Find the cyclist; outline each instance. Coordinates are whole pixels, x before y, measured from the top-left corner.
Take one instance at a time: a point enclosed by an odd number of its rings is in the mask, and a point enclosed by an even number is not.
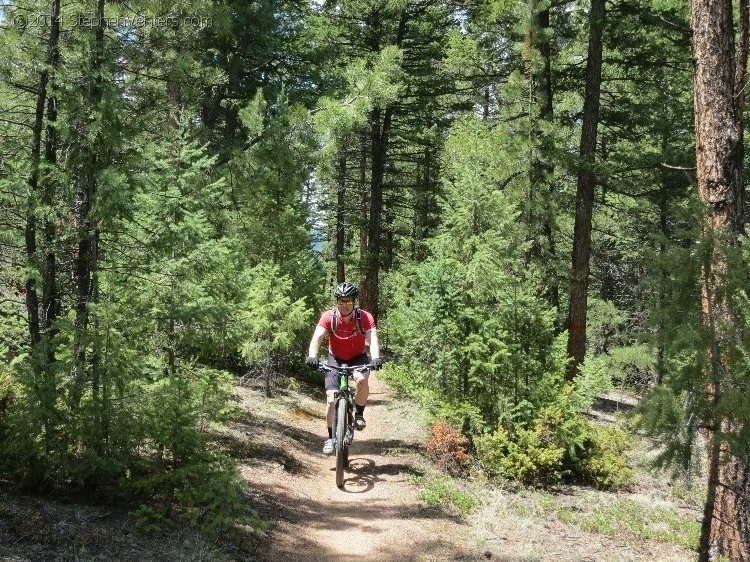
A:
[[[356,299],[359,293],[357,286],[347,281],[338,285],[334,292],[337,307],[323,313],[316,327],[309,346],[307,364],[314,367],[319,366],[318,351],[322,340],[327,334],[329,345],[327,365],[338,366],[344,363],[350,366],[364,365],[370,362],[376,371],[382,365],[375,322],[371,314],[356,307]],[[369,371],[364,372],[355,372],[354,378],[356,383],[354,428],[362,431],[366,426],[364,411],[369,394],[369,387],[368,383]],[[325,387],[327,397],[326,410],[326,421],[328,429],[328,439],[324,442],[323,453],[332,454],[334,449],[333,432],[333,413],[334,395],[338,387],[335,372],[329,371],[326,376]],[[369,343],[371,361],[369,361],[365,349]]]

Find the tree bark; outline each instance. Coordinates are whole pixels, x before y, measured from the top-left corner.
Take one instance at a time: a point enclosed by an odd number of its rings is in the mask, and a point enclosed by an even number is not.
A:
[[[52,336],[54,322],[58,316],[61,308],[60,297],[57,285],[57,258],[54,246],[55,238],[55,228],[54,221],[49,211],[44,223],[45,262],[43,276],[42,312],[41,316],[42,330]],[[57,164],[57,97],[53,93],[47,97],[47,113],[46,124],[45,153],[44,157],[47,169],[42,184],[42,203],[49,209],[55,209],[55,180],[52,172]],[[48,54],[51,68],[56,68],[59,64],[60,6],[60,0],[53,0],[51,6],[51,22]],[[50,364],[54,361],[54,348],[50,345],[47,352],[47,359]]]
[[[389,139],[394,109],[393,104],[383,108],[377,106],[370,114],[371,169],[370,186],[370,199],[368,231],[368,250],[364,267],[365,271],[364,291],[360,299],[362,307],[370,311],[376,321],[379,315],[379,275],[381,264],[381,246],[383,199],[383,187]],[[380,14],[376,11],[371,16],[370,21],[372,30],[370,48],[373,53],[378,53],[381,47],[379,38],[380,28]],[[395,40],[396,46],[401,47],[404,39],[408,17],[405,11],[402,11]]]
[[[691,22],[694,74],[693,73],[697,177],[700,198],[704,206],[702,245],[705,249],[702,271],[702,300],[703,322],[711,338],[706,360],[711,378],[707,390],[712,406],[709,422],[708,490],[699,545],[699,561],[706,562],[721,554],[734,562],[750,561],[750,533],[748,527],[748,453],[731,448],[727,438],[745,430],[741,423],[719,414],[718,405],[727,391],[732,391],[730,355],[732,316],[726,296],[729,264],[726,250],[737,245],[738,235],[744,228],[743,156],[743,127],[744,87],[746,78],[748,13],[747,0],[741,0],[738,51],[735,51],[732,1],[728,0],[694,0],[691,4]]]
[[[552,121],[553,115],[553,97],[551,67],[551,46],[547,31],[550,25],[550,11],[548,7],[544,7],[533,15],[526,33],[525,60],[530,88],[530,128],[531,154],[529,168],[528,220],[531,245],[526,257],[527,263],[535,262],[545,270],[545,278],[550,281],[544,292],[545,299],[559,312],[559,289],[555,264],[555,255],[556,247],[553,222],[555,189],[551,182],[554,172],[554,166],[550,159],[552,152],[551,141],[543,132],[540,123]],[[537,53],[542,62],[536,62]]]
[[[578,175],[572,260],[571,287],[569,301],[567,354],[572,360],[565,374],[566,380],[573,380],[585,356],[587,304],[591,242],[591,224],[596,178],[593,166],[595,159],[599,113],[602,63],[602,36],[605,14],[605,0],[592,0],[589,22],[590,28],[582,130],[580,147],[581,169]]]
[[[345,147],[343,142],[339,150],[339,176],[337,190],[336,225],[336,246],[335,250],[336,270],[337,283],[343,283],[345,279],[344,257],[345,251],[345,228],[346,178],[347,160]]]
[[[32,130],[31,172],[28,183],[30,192],[25,228],[25,248],[30,267],[41,272],[41,304],[39,300],[39,289],[33,275],[26,279],[26,300],[31,350],[35,360],[34,366],[39,382],[39,399],[43,414],[44,445],[46,454],[51,454],[56,403],[56,377],[51,366],[55,359],[54,347],[52,341],[54,334],[54,323],[60,307],[56,278],[56,257],[54,245],[55,234],[53,220],[47,215],[43,225],[43,241],[44,261],[38,256],[36,206],[40,202],[49,210],[54,208],[54,180],[49,171],[55,166],[57,153],[56,132],[57,102],[55,94],[49,92],[53,87],[54,73],[59,63],[60,0],[51,0],[50,7],[51,25],[47,48],[47,64],[40,73],[34,123]],[[41,166],[42,133],[45,129],[44,150],[45,171]],[[42,477],[46,469],[39,465],[36,476]],[[44,123],[46,106],[46,128]]]
[[[92,119],[83,126],[81,145],[81,161],[83,168],[78,180],[73,211],[76,221],[78,243],[75,261],[76,303],[75,336],[71,377],[72,383],[70,398],[70,408],[76,408],[80,399],[86,377],[90,371],[93,398],[98,401],[100,385],[98,367],[98,359],[95,353],[91,360],[91,370],[87,363],[87,353],[90,306],[98,300],[98,248],[100,235],[97,221],[93,214],[93,208],[97,190],[97,172],[102,162],[101,154],[102,148]],[[85,94],[90,115],[99,114],[103,93],[102,79],[101,75],[104,57],[104,16],[105,0],[97,0],[97,12],[95,21],[100,22],[94,29],[94,45],[91,62],[91,83]]]
[[[389,107],[384,109],[378,108],[374,109],[371,114],[371,129],[370,127],[372,165],[370,187],[370,199],[368,233],[368,249],[365,267],[365,289],[362,301],[362,307],[371,312],[377,322],[379,311],[379,280],[381,245],[383,198],[383,184],[389,134],[393,109]]]
[[[363,279],[366,272],[365,266],[367,258],[367,247],[368,201],[367,174],[367,159],[368,151],[367,134],[364,132],[360,134],[359,159],[358,195],[359,209],[359,243],[361,271]],[[365,298],[363,284],[360,294],[360,299]]]

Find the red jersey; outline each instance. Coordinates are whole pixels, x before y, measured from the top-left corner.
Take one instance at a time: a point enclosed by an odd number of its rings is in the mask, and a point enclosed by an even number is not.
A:
[[[333,310],[327,310],[320,318],[318,325],[326,329],[329,337],[329,353],[343,361],[348,361],[366,352],[366,338],[364,334],[360,334],[357,328],[357,324],[355,314],[351,314],[351,320],[346,324],[339,314],[337,320],[336,333],[332,333],[332,328]],[[360,317],[362,329],[365,333],[376,328],[373,316],[368,312],[364,310],[360,310]]]

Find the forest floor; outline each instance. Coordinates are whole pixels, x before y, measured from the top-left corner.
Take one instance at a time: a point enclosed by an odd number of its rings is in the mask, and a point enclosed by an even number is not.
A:
[[[242,444],[241,472],[247,483],[249,500],[267,527],[238,541],[212,543],[185,529],[143,529],[125,508],[81,499],[18,496],[0,484],[0,561],[227,561],[316,561],[323,560],[402,561],[495,560],[511,562],[689,561],[695,558],[690,547],[698,537],[701,493],[668,483],[667,477],[652,475],[643,469],[646,450],[641,442],[631,458],[639,482],[628,491],[610,493],[577,486],[562,486],[548,491],[489,484],[481,479],[455,480],[437,470],[423,451],[425,432],[419,408],[394,396],[377,376],[372,377],[366,429],[355,435],[343,489],[335,487],[333,457],[322,455],[324,392],[312,386],[294,384],[265,399],[261,388],[237,386],[237,397],[241,414],[228,430]]]

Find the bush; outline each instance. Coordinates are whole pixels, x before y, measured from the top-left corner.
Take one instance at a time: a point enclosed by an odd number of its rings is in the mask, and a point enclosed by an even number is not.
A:
[[[613,489],[628,485],[633,480],[633,471],[627,466],[624,454],[631,444],[628,436],[620,429],[596,425],[565,405],[564,401],[541,410],[538,417],[530,427],[518,427],[512,435],[505,427],[498,428],[495,432],[474,438],[474,442],[479,460],[487,472],[531,485],[555,483],[567,478],[588,483],[600,488]]]
[[[538,425],[530,429],[519,429],[512,440],[504,428],[499,428],[493,433],[478,437],[475,440],[478,458],[485,470],[492,474],[529,484],[547,484],[559,481],[563,475],[563,460],[565,451],[547,438],[542,427]]]
[[[470,463],[471,459],[467,448],[469,440],[456,429],[448,423],[444,421],[438,421],[431,427],[426,446],[427,451],[435,457],[439,466],[451,474],[457,474],[463,472],[464,468]]]
[[[588,449],[589,455],[582,467],[581,472],[584,479],[598,488],[609,489],[618,489],[632,484],[634,477],[633,470],[626,465],[625,453],[630,447],[631,441],[628,435],[621,429],[614,427],[597,425],[590,423],[591,439]]]

